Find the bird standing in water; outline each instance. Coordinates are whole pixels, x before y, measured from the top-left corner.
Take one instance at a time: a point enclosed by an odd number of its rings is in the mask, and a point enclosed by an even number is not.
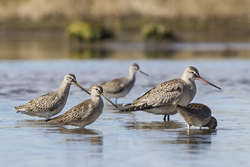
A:
[[[191,103],[186,106],[182,106],[178,105],[176,107],[181,116],[182,116],[187,123],[188,127],[189,130],[191,126],[196,126],[200,128],[201,130],[201,127],[207,127],[210,129],[215,129],[217,126],[217,121],[212,115],[211,117],[211,112],[210,108],[203,104],[195,103]]]
[[[126,104],[125,106],[129,106],[128,108],[120,110],[121,111],[135,111],[140,110],[159,115],[164,115],[164,116],[163,120],[166,121],[166,116],[168,116],[168,122],[169,120],[169,115],[173,115],[177,113],[178,112],[176,108],[177,105],[185,106],[191,102],[195,96],[196,94],[196,87],[195,80],[199,80],[206,83],[219,89],[222,89],[207,81],[207,80],[201,77],[198,71],[195,67],[189,66],[189,67],[185,69],[183,74],[181,78],[174,79],[157,85],[147,92],[142,96],[136,99],[130,104]]]
[[[46,122],[59,123],[61,123],[65,125],[69,125],[78,126],[81,128],[83,128],[88,125],[94,122],[102,113],[104,105],[101,96],[102,96],[118,109],[118,107],[103,94],[103,90],[101,86],[97,85],[95,85],[91,87],[91,98],[79,104],[72,108],[64,114],[48,120],[46,120]]]
[[[84,91],[89,94],[91,94],[79,84],[77,83],[75,75],[71,74],[66,74],[68,75],[65,75],[61,85],[57,91],[43,95],[39,97],[32,100],[26,104],[16,107],[13,108],[18,112],[32,116],[44,117],[47,119],[59,113],[64,107],[67,101],[68,95],[69,95],[70,87],[73,84],[77,86]]]
[[[145,73],[140,70],[139,66],[135,63],[134,63],[130,66],[129,71],[129,75],[126,77],[114,79],[103,83],[101,85],[104,91],[105,95],[110,98],[114,98],[116,99],[115,102],[117,105],[117,99],[125,96],[128,94],[134,85],[136,78],[136,73],[140,72],[141,73],[147,76],[149,75]]]

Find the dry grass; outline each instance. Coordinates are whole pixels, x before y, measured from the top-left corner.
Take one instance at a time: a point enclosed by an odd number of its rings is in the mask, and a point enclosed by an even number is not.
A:
[[[43,26],[49,20],[53,20],[51,23],[65,21],[72,22],[82,20],[102,21],[106,24],[112,24],[111,26],[120,28],[121,27],[127,26],[127,29],[133,27],[139,27],[143,24],[142,19],[152,22],[159,20],[171,25],[171,21],[176,20],[172,23],[177,27],[188,27],[185,29],[194,29],[194,24],[197,29],[201,29],[205,26],[217,25],[212,21],[215,20],[221,25],[225,27],[236,26],[243,27],[247,30],[250,26],[250,0],[228,0],[224,1],[216,0],[0,0],[0,23],[4,24],[4,23],[9,22],[15,26],[16,22],[21,21],[39,22]]]
[[[250,17],[250,12],[249,8],[250,4],[250,0],[228,0],[224,1],[214,0],[59,0],[7,0],[0,0],[0,20],[4,20],[16,17],[14,18],[29,19],[35,21],[49,17],[59,17],[77,20],[84,18],[107,18],[128,17],[132,16],[137,17],[164,18],[194,18],[203,20],[208,18],[217,17]]]

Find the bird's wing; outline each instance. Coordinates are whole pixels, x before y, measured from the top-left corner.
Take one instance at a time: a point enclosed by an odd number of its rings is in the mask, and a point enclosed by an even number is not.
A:
[[[116,79],[102,83],[101,86],[103,87],[104,91],[104,93],[109,94],[113,94],[121,92],[124,88],[125,83],[123,82],[125,82],[124,79],[126,78],[118,78]]]
[[[89,99],[75,106],[68,111],[64,114],[63,115],[62,123],[65,124],[70,124],[72,122],[85,121],[93,112],[94,105],[92,104],[90,99]]]
[[[27,112],[44,111],[52,111],[56,109],[60,104],[65,102],[66,98],[62,97],[59,97],[57,90],[56,92],[49,93],[41,96],[32,100],[26,104],[22,105],[23,106],[16,107],[16,110],[20,109],[24,109],[25,108]]]
[[[184,86],[184,81],[181,79],[174,79],[169,81],[168,81],[157,85],[147,92],[142,96],[133,101],[132,106],[143,106],[143,105],[148,108],[155,107],[159,107],[165,105],[169,105],[174,104],[178,102],[179,98],[182,94]]]

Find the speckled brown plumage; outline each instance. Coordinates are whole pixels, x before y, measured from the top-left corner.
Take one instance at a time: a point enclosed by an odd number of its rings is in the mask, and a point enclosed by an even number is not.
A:
[[[176,106],[176,105],[180,105],[185,106],[191,102],[195,96],[196,92],[196,87],[195,80],[200,80],[208,84],[220,89],[220,88],[207,81],[201,77],[198,71],[195,67],[190,66],[184,70],[184,72],[181,78],[174,79],[157,85],[147,92],[142,96],[136,99],[132,102],[128,108],[120,110],[123,111],[133,111],[142,110],[151,113],[156,114],[160,114],[164,115],[164,122],[166,119],[167,114],[168,116],[168,121],[169,119],[169,115],[173,115],[177,113]]]
[[[92,123],[102,114],[103,108],[104,106],[103,101],[100,96],[102,96],[108,100],[103,94],[103,90],[101,86],[97,85],[93,85],[91,89],[91,99],[86,100],[72,108],[62,115],[59,116],[51,119],[47,120],[47,122],[58,123],[65,124],[63,125],[67,125],[80,126],[78,127],[83,128],[86,126]]]
[[[69,74],[65,75],[64,79],[61,85],[57,91],[43,95],[39,97],[32,100],[26,104],[16,107],[13,108],[18,112],[32,116],[44,117],[48,119],[53,116],[60,112],[64,107],[67,101],[71,84],[74,84],[86,92],[89,93],[86,89],[82,88],[77,82],[75,76],[72,74]]]
[[[215,129],[217,125],[217,120],[213,117],[211,116],[211,112],[210,108],[203,104],[197,103],[191,103],[186,106],[182,106],[178,105],[177,106],[178,111],[187,123],[188,124],[188,128],[189,130],[191,126],[203,127],[207,127],[211,129]]]

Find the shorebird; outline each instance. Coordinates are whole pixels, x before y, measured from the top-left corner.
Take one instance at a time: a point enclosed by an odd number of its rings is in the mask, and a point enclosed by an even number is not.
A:
[[[210,129],[215,129],[217,126],[217,121],[212,115],[211,117],[211,112],[210,108],[203,104],[195,103],[191,103],[186,106],[182,106],[178,105],[176,107],[181,116],[182,116],[187,123],[188,127],[189,130],[191,126],[196,126],[200,128],[201,130],[201,127],[207,127]]]
[[[117,103],[117,99],[125,96],[129,93],[133,86],[135,82],[136,78],[135,74],[139,72],[147,76],[149,75],[140,70],[139,66],[135,63],[134,63],[130,66],[129,71],[129,75],[126,77],[114,79],[103,83],[100,85],[103,87],[104,93],[108,96],[106,97],[112,98],[116,98],[115,101],[116,105]]]
[[[67,101],[68,96],[69,94],[70,86],[73,84],[77,86],[84,91],[89,94],[91,94],[79,84],[77,83],[75,75],[71,74],[66,74],[68,75],[65,75],[61,85],[57,91],[43,95],[39,97],[32,100],[26,104],[16,107],[13,108],[18,112],[32,116],[44,117],[47,119],[59,113],[64,107]]]
[[[196,94],[196,87],[195,80],[199,80],[206,83],[219,89],[222,89],[207,81],[201,77],[198,71],[195,67],[189,66],[189,67],[185,69],[183,74],[181,78],[174,79],[157,85],[140,97],[136,99],[130,104],[126,104],[123,106],[129,106],[129,108],[123,109],[119,111],[133,111],[142,110],[151,113],[159,115],[164,115],[164,116],[163,120],[166,121],[166,116],[168,116],[168,122],[169,120],[169,115],[173,115],[177,113],[176,105],[180,105],[185,106],[191,102],[195,96]]]
[[[97,85],[93,85],[91,89],[91,98],[77,105],[62,115],[56,117],[45,121],[47,122],[60,123],[67,125],[80,126],[78,127],[83,128],[88,125],[94,122],[102,113],[104,105],[103,102],[102,98],[99,96],[102,96],[118,109],[118,107],[103,94],[103,90],[101,86]]]

